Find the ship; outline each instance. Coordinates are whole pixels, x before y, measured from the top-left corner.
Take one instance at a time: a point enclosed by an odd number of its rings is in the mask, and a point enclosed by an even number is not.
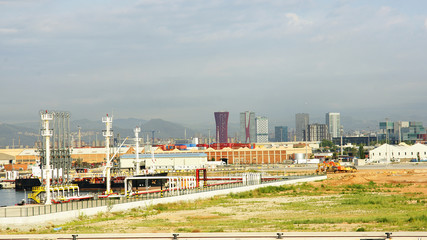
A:
[[[106,191],[106,177],[88,177],[77,177],[72,180],[70,184],[75,184],[79,187],[80,191]],[[36,177],[22,177],[15,180],[15,191],[31,191],[33,187],[42,186],[40,178]],[[124,189],[124,183],[126,176],[116,176],[111,178],[111,189],[116,190],[120,190]],[[145,180],[132,180],[132,186],[137,187],[146,187],[146,183]],[[167,173],[153,173],[145,175],[136,175],[133,177],[152,176],[167,176]],[[155,179],[149,181],[149,186],[160,186],[160,183]],[[51,184],[54,185],[54,183]]]
[[[74,178],[71,183],[78,185],[81,191],[106,191],[106,177],[81,177],[79,178]],[[111,186],[110,184],[112,190],[120,190],[124,189],[125,180],[127,176],[117,176],[115,177],[111,177]],[[147,187],[145,180],[132,180],[132,186],[137,187]],[[151,173],[153,174],[141,175],[136,175],[133,177],[154,176],[156,177],[161,176],[167,176],[167,173]],[[157,179],[153,179],[148,182],[148,186],[160,186],[161,182]]]

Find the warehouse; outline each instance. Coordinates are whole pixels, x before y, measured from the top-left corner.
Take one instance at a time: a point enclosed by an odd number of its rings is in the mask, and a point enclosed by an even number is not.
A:
[[[170,169],[174,170],[189,169],[193,169],[202,168],[206,166],[207,162],[207,154],[203,153],[186,152],[184,153],[150,154],[139,154],[140,169]],[[121,156],[120,163],[120,168],[125,169],[131,169],[135,168],[136,164],[136,154],[126,154]]]
[[[413,145],[407,145],[404,143],[400,143],[402,144],[396,145],[384,144],[380,146],[369,152],[369,157],[371,161],[378,162],[388,162],[388,161],[392,162],[396,161],[401,162],[407,162],[412,159],[421,160],[427,159],[427,145],[422,144],[418,143]]]

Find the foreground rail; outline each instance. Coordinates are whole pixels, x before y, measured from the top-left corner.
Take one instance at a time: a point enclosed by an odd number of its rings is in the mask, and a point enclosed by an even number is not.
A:
[[[0,240],[5,239],[32,239],[73,240],[120,239],[148,239],[154,239],[158,240],[169,239],[178,240],[209,239],[223,240],[232,239],[258,239],[262,240],[281,239],[297,240],[306,239],[318,239],[322,240],[327,239],[341,239],[339,240],[354,239],[366,240],[369,239],[382,240],[397,239],[401,240],[412,239],[427,239],[427,232],[399,232],[393,233],[385,232],[367,232],[363,233],[355,232],[286,232],[273,232],[257,233],[252,232],[250,233],[148,233],[126,234],[116,234],[112,233],[106,234],[73,234],[29,235],[14,235],[0,236]]]

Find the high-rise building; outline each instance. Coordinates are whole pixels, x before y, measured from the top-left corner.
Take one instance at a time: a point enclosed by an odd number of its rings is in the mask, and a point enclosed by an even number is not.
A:
[[[286,126],[276,126],[275,129],[275,141],[278,142],[285,142],[289,141],[288,138],[288,127]]]
[[[268,118],[266,117],[256,117],[256,142],[259,143],[264,143],[268,142]]]
[[[328,127],[330,135],[333,138],[342,136],[341,135],[340,130],[341,126],[340,119],[340,113],[326,113],[326,124]]]
[[[216,142],[219,143],[227,143],[228,141],[228,122],[229,112],[222,111],[224,112],[216,112],[214,113],[216,125]]]
[[[325,139],[327,140],[331,140],[330,134],[329,133],[328,126],[325,124],[320,124],[314,123],[316,124],[308,124],[307,130],[308,130],[307,140],[310,141],[321,141]],[[306,138],[306,132],[304,129],[304,138]]]
[[[307,113],[297,113],[295,117],[296,133],[295,133],[297,142],[298,141],[302,141],[305,140],[304,137],[304,131],[306,130],[309,123],[309,114]]]
[[[254,112],[247,111],[245,112],[240,113],[240,142],[243,143],[254,143],[256,140],[255,116]]]

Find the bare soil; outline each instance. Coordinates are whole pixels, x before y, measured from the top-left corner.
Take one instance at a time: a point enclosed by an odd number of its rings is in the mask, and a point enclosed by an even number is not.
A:
[[[405,184],[405,186],[398,191],[403,192],[421,192],[425,195],[427,195],[427,169],[415,169],[407,170],[403,169],[383,170],[376,170],[367,169],[363,170],[359,170],[355,173],[334,173],[328,174],[328,179],[322,182],[323,183],[318,182],[312,183],[314,186],[324,184],[335,186],[339,185],[358,184],[365,184],[371,181],[377,184]]]

